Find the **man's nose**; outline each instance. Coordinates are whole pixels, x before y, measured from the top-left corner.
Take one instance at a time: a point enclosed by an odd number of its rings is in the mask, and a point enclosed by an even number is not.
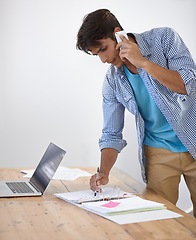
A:
[[[104,63],[108,62],[107,61],[107,56],[99,56],[101,61]]]

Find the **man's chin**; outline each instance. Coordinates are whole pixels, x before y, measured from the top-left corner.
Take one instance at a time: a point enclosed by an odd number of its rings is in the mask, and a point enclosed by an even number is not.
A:
[[[113,64],[116,68],[121,68],[122,67],[124,63],[121,61],[118,62]]]

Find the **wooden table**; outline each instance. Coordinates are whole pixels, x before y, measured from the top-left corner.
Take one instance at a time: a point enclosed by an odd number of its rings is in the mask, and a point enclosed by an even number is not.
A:
[[[61,239],[68,240],[103,240],[107,239],[116,240],[130,240],[134,239],[139,240],[151,240],[155,239],[168,240],[183,240],[196,239],[196,221],[193,217],[179,209],[152,191],[143,187],[132,178],[126,174],[114,168],[111,175],[108,187],[112,187],[117,184],[122,190],[135,193],[142,197],[147,199],[164,203],[168,209],[176,212],[184,216],[180,218],[162,220],[122,225],[117,224],[90,212],[84,210],[67,202],[55,197],[53,193],[82,190],[87,190],[89,187],[89,178],[85,177],[72,181],[64,181],[52,180],[45,194],[41,197],[6,198],[0,198],[0,240],[38,240],[51,240],[57,240]],[[19,169],[0,169],[0,180],[21,180],[23,175]],[[96,168],[80,168],[91,173],[95,172]]]

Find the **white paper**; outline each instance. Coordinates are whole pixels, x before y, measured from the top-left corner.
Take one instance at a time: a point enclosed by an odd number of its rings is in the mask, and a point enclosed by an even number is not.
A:
[[[61,166],[59,166],[52,179],[59,180],[65,180],[72,181],[80,177],[85,177],[93,175],[85,171],[81,170],[77,168],[71,169],[72,168],[68,168]],[[28,170],[21,170],[21,172],[26,173],[25,178],[31,178],[35,170],[36,169],[32,169]]]
[[[107,218],[107,219],[112,221],[118,224],[123,225],[121,224],[126,224],[142,222],[159,220],[168,219],[174,218],[183,217],[183,216],[172,211],[166,209],[162,209],[162,210],[151,211],[145,212],[141,212],[129,214],[125,214],[112,216],[107,216],[103,215],[103,217]]]
[[[129,214],[126,212],[135,211],[150,211],[159,208],[164,208],[164,204],[151,201],[143,199],[137,196],[135,196],[131,198],[120,199],[109,201],[104,201],[94,202],[84,203],[82,204],[85,209],[90,210],[96,213],[105,214],[103,215],[112,214]]]
[[[87,198],[94,198],[93,192],[90,190],[85,190],[87,191],[70,192],[68,193],[54,194],[58,197],[75,205],[79,207],[89,211],[97,214],[120,225],[134,223],[142,222],[159,220],[183,217],[182,215],[176,213],[166,209],[149,211],[140,212],[124,214],[120,214],[116,215],[108,216],[104,214],[99,213],[94,210],[85,208],[85,204],[80,204],[75,200],[82,198],[82,200],[86,199]],[[137,199],[136,196],[130,193],[131,197],[131,199]],[[113,189],[108,190],[112,192]],[[156,201],[155,204],[157,204]]]

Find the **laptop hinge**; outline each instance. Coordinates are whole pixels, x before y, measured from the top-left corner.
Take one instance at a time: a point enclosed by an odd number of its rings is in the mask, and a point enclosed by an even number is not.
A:
[[[29,182],[33,187],[34,188],[35,188],[37,192],[39,192],[43,194],[36,186],[37,185],[34,185],[30,180]]]

